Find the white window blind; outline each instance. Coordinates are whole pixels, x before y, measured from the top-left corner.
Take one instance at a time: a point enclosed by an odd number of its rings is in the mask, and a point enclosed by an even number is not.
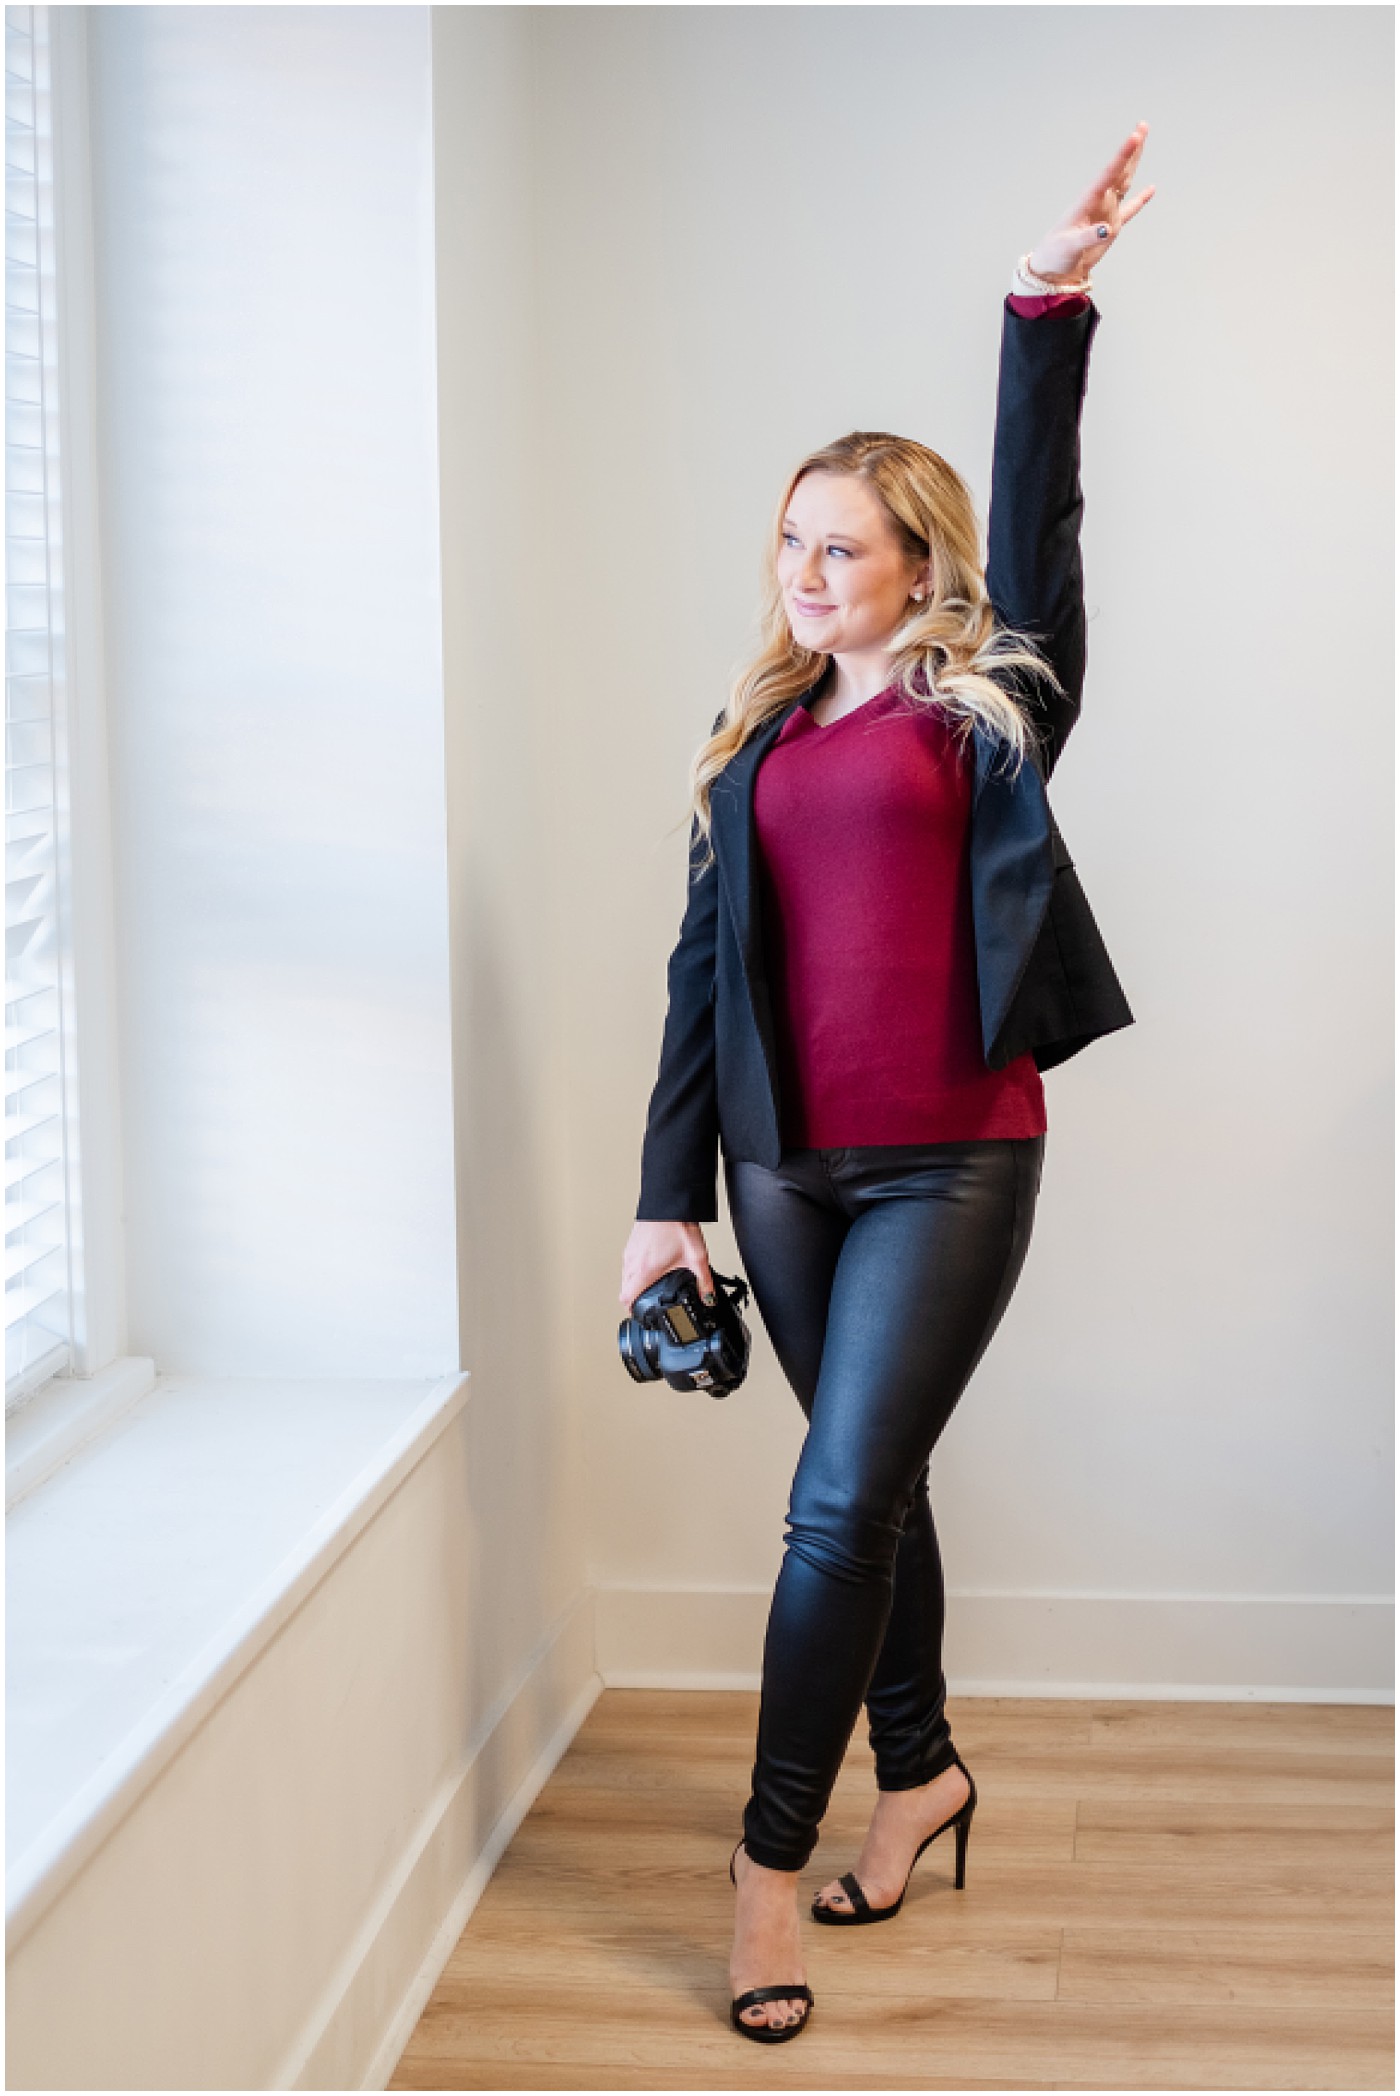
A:
[[[73,1362],[75,1203],[70,1197],[70,1166],[76,1135],[65,1077],[65,1030],[72,1006],[65,947],[67,840],[64,647],[53,171],[49,55],[49,8],[14,6],[5,9],[6,43],[6,969],[6,1397],[9,1404]]]

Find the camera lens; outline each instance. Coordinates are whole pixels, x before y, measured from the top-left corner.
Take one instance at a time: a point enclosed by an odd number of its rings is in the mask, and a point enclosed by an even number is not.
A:
[[[658,1363],[659,1335],[636,1319],[628,1317],[620,1323],[618,1337],[619,1349],[623,1363],[632,1379],[639,1382],[658,1379],[660,1374]]]

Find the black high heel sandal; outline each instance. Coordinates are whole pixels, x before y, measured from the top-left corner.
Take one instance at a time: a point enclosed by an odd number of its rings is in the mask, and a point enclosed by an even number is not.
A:
[[[977,1800],[976,1784],[956,1751],[953,1764],[963,1771],[969,1782],[969,1794],[963,1806],[924,1840],[917,1849],[902,1891],[894,1904],[881,1908],[871,1907],[853,1871],[845,1873],[838,1881],[851,1901],[853,1912],[824,1905],[814,1896],[811,1912],[814,1920],[825,1925],[865,1925],[895,1918],[902,1906],[914,1868],[926,1848],[950,1827],[956,1828],[955,1889],[965,1889],[966,1859],[970,1827]]]
[[[731,2002],[731,2023],[744,2035],[759,2042],[780,2042],[793,2038],[806,2028],[816,2000],[810,1987],[804,1984],[790,1983],[759,1987],[748,1990]],[[743,2011],[773,2001],[787,1999],[805,1999],[808,2009],[796,2023],[783,2027],[775,2027],[766,2023],[750,2024],[742,2021]],[[734,1863],[743,1842],[742,1835],[730,1858],[729,1871],[731,1882],[737,1885]]]

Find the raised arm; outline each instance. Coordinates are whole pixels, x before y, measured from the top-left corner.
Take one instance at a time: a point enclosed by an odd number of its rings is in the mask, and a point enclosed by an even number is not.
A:
[[[1060,694],[1041,676],[1025,694],[1044,732],[1043,763],[1048,777],[1079,714],[1086,664],[1086,627],[1080,547],[1083,501],[1080,479],[1080,426],[1090,349],[1101,315],[1086,294],[1090,272],[1155,192],[1151,186],[1128,205],[1124,201],[1145,143],[1148,126],[1140,123],[1060,224],[1026,258],[1017,280],[1029,292],[1037,279],[1053,294],[1045,297],[1008,296],[1004,309],[989,517],[987,591],[1000,620],[1034,635],[1065,689]]]
[[[1038,643],[1065,689],[1059,694],[1043,676],[1027,679],[1020,686],[1044,734],[1043,763],[1048,777],[1078,716],[1086,663],[1086,630],[1080,538],[1082,514],[1079,425],[1090,347],[1100,316],[1088,298],[1075,302],[1077,310],[1028,318],[1016,311],[1008,298],[1004,312],[989,516],[988,594],[1001,623],[1027,631]]]

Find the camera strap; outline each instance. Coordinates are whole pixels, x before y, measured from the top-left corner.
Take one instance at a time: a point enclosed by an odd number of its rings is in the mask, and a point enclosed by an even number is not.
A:
[[[718,1282],[723,1285],[727,1292],[733,1291],[731,1298],[737,1308],[742,1308],[749,1300],[750,1292],[747,1282],[741,1277],[728,1277],[711,1266],[712,1277]]]

